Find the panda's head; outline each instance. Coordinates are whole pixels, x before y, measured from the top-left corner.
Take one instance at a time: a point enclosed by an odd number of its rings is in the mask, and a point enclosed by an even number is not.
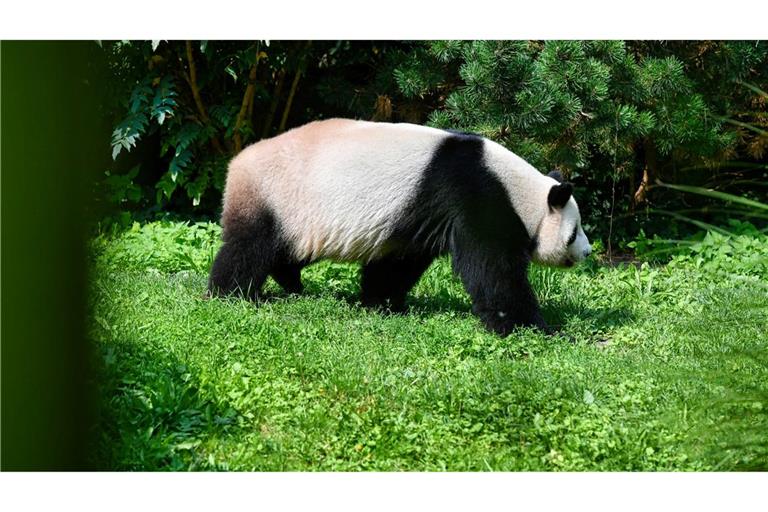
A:
[[[556,170],[547,175],[553,179],[547,197],[546,211],[537,229],[531,254],[533,261],[545,265],[561,267],[570,267],[586,258],[591,252],[591,246],[581,226],[581,220],[579,210],[575,200],[572,196],[573,188],[571,183],[563,182],[561,174]]]

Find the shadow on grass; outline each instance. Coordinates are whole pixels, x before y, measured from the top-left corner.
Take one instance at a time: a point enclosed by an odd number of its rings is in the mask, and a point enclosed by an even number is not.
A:
[[[628,309],[623,307],[611,308],[593,308],[571,301],[566,300],[550,299],[540,304],[544,318],[552,326],[558,328],[564,327],[575,318],[597,330],[608,331],[635,321],[637,316]],[[466,297],[451,293],[446,289],[435,294],[421,294],[417,295],[409,294],[406,300],[406,311],[393,313],[381,308],[364,308],[371,311],[387,314],[400,315],[409,315],[421,318],[426,318],[448,312],[453,312],[467,315],[471,314],[471,301]],[[334,299],[346,302],[349,306],[363,308],[360,301],[359,293],[347,290],[337,291],[332,294]],[[328,296],[327,292],[317,291],[317,285],[312,292],[304,293],[304,297],[315,297]],[[271,298],[284,300],[290,295],[283,293],[276,293]]]
[[[575,318],[597,330],[610,330],[637,320],[635,314],[625,308],[590,308],[572,301],[554,298],[544,301],[540,304],[545,320],[556,328],[563,328]],[[360,300],[359,269],[348,265],[328,264],[321,264],[316,267],[309,267],[316,270],[311,277],[304,275],[302,279],[305,285],[305,289],[300,296],[312,298],[331,297],[335,300],[342,301],[355,308],[363,308]],[[446,281],[445,286],[432,286],[430,291],[419,290],[419,284],[406,297],[406,311],[393,313],[383,308],[365,308],[373,311],[386,314],[409,315],[425,318],[442,313],[453,312],[464,314],[471,314],[471,302],[464,292],[456,293]],[[266,287],[260,301],[281,300],[289,300],[300,295],[286,293],[277,284],[273,283]],[[553,286],[533,278],[534,286]],[[457,278],[447,272],[439,278],[450,280]],[[458,281],[452,285],[461,286]]]
[[[554,327],[558,328],[566,326],[572,318],[577,318],[581,322],[588,324],[596,329],[608,331],[635,321],[637,315],[625,308],[591,308],[568,301],[549,300],[541,305],[544,318]]]
[[[195,448],[210,438],[228,435],[238,428],[239,413],[226,402],[214,398],[215,393],[205,388],[201,382],[200,375],[165,350],[144,350],[131,343],[117,342],[108,346],[99,345],[95,351],[95,378],[98,388],[98,405],[90,449],[91,466],[98,470],[151,470],[216,469],[195,452]]]

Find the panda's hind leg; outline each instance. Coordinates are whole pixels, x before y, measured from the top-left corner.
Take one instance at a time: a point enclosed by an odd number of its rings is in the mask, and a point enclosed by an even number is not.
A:
[[[218,296],[239,295],[254,301],[258,298],[265,280],[276,264],[282,251],[282,246],[276,235],[274,219],[269,213],[265,212],[246,222],[229,219],[224,224],[223,238],[224,242],[215,259],[210,273],[208,287],[210,295]]]
[[[277,263],[271,271],[271,275],[276,282],[289,294],[300,294],[303,290],[303,285],[301,281],[301,270],[305,265],[298,263]]]
[[[361,284],[361,303],[367,307],[383,307],[394,312],[401,312],[405,310],[405,299],[407,294],[416,283],[434,259],[434,256],[422,255],[399,255],[397,256],[390,256],[367,263],[363,266]]]

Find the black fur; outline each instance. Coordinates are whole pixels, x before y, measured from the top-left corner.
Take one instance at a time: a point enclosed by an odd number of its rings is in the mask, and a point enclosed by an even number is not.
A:
[[[554,179],[560,183],[564,182],[564,178],[560,170],[555,169],[551,171],[546,175]]]
[[[567,245],[570,246],[575,240],[577,236],[578,232],[578,225],[577,225],[573,228],[572,232],[567,241]]]
[[[271,274],[273,278],[286,292],[294,294],[299,294],[303,292],[303,285],[300,279],[300,274],[302,269],[305,265],[301,263],[279,263],[273,267]]]
[[[303,289],[300,280],[301,265],[289,259],[288,245],[279,237],[275,218],[271,211],[264,209],[254,219],[228,219],[224,221],[223,244],[214,261],[209,278],[209,292],[213,295],[241,295],[253,300],[258,299],[263,284],[270,273],[287,292],[298,293]]]
[[[408,292],[416,283],[434,259],[434,255],[425,252],[421,254],[404,254],[392,256],[373,261],[363,266],[361,284],[361,301],[363,305],[370,307],[384,307],[394,312],[402,312],[405,308],[405,299]]]
[[[553,186],[550,190],[548,196],[548,203],[551,208],[560,208],[564,207],[572,195],[573,189],[573,184],[566,182]]]

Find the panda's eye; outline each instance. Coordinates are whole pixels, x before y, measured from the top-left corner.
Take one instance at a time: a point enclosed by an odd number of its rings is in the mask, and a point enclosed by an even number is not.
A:
[[[577,235],[578,227],[578,225],[576,225],[573,230],[567,242],[567,245],[571,245],[575,240]]]

